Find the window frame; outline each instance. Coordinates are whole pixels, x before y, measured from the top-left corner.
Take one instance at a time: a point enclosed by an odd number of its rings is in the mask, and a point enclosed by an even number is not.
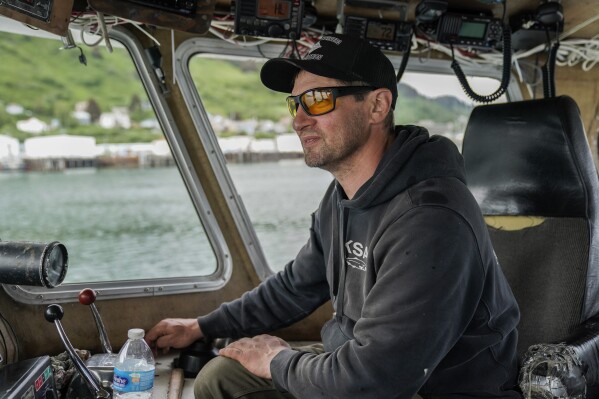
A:
[[[201,141],[209,155],[209,161],[230,208],[233,218],[240,233],[257,275],[263,280],[274,273],[267,263],[266,258],[248,214],[240,197],[237,193],[232,179],[228,171],[223,153],[220,149],[217,137],[210,123],[208,116],[189,70],[189,63],[193,57],[200,55],[207,54],[212,58],[241,59],[267,59],[279,57],[284,48],[284,44],[263,43],[259,46],[243,46],[215,38],[190,38],[180,43],[175,52],[174,72],[176,80],[180,86],[183,97]],[[408,61],[406,70],[410,72],[430,73],[452,75],[453,71],[450,66],[451,60],[413,57]],[[487,65],[483,68],[478,68],[465,64],[462,68],[467,76],[488,77],[501,81],[502,71],[500,67]],[[506,94],[509,101],[519,101],[523,98],[513,73]],[[402,55],[386,53],[397,71],[402,61]],[[285,107],[284,101],[280,106]]]
[[[122,44],[129,53],[154,110],[188,193],[213,250],[216,261],[216,271],[210,275],[184,277],[75,283],[65,284],[51,290],[41,287],[34,287],[9,284],[3,284],[3,287],[10,297],[19,302],[30,304],[77,302],[79,292],[85,288],[95,289],[105,299],[166,295],[219,290],[228,282],[232,274],[232,262],[229,250],[223,235],[211,209],[199,178],[191,168],[180,166],[191,164],[191,159],[184,145],[165,98],[162,86],[151,63],[137,38],[125,29],[116,26],[110,32],[110,38]]]

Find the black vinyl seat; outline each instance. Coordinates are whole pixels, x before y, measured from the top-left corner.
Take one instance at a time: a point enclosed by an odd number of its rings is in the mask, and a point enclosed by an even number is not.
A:
[[[472,111],[466,130],[462,149],[467,175],[467,183],[478,202],[485,217],[497,256],[520,307],[521,313],[518,348],[522,363],[526,363],[527,350],[531,345],[564,343],[572,348],[581,362],[588,387],[599,384],[599,240],[599,180],[577,105],[570,97],[563,96],[555,98],[479,106]]]

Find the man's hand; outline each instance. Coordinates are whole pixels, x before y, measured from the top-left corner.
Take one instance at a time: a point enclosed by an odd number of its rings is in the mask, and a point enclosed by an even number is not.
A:
[[[198,323],[197,319],[164,319],[147,332],[144,338],[156,355],[157,349],[162,349],[165,354],[171,347],[176,348],[183,348],[188,346],[197,340],[203,337],[203,334]]]
[[[270,364],[273,358],[281,351],[291,347],[285,341],[277,337],[266,335],[262,335],[252,338],[243,338],[230,344],[219,351],[220,355],[236,360],[249,371],[259,377],[268,379],[272,379],[270,371]]]

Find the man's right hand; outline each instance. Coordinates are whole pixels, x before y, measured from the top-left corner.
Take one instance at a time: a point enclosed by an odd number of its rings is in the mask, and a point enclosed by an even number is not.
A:
[[[161,321],[148,331],[144,339],[156,354],[158,349],[162,349],[165,354],[171,347],[176,348],[183,348],[188,346],[199,339],[204,337],[197,319],[165,319]]]

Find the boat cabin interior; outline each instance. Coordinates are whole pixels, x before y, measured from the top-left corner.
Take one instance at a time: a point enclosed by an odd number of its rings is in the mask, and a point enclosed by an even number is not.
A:
[[[239,297],[287,264],[308,237],[310,218],[332,177],[323,171],[311,170],[308,176],[285,106],[285,95],[264,88],[257,77],[262,63],[273,57],[302,58],[325,33],[341,33],[361,37],[383,50],[396,69],[400,96],[395,112],[396,123],[412,124],[418,109],[433,120],[435,89],[455,87],[461,102],[440,102],[441,111],[461,117],[429,130],[450,136],[463,154],[468,183],[483,212],[498,257],[523,312],[519,327],[520,389],[526,398],[599,398],[599,182],[597,173],[599,118],[599,1],[583,0],[0,0],[0,214],[0,396],[8,398],[111,397],[112,369],[103,362],[125,342],[129,328],[149,329],[163,318],[192,318],[209,313],[223,303]],[[193,398],[193,376],[227,339],[213,342],[199,342],[191,348],[158,354],[154,398]],[[333,312],[327,303],[306,319],[275,333],[292,342],[320,341],[320,329]],[[72,356],[79,376],[64,380],[59,363]],[[418,96],[401,85],[411,79],[425,83]]]

